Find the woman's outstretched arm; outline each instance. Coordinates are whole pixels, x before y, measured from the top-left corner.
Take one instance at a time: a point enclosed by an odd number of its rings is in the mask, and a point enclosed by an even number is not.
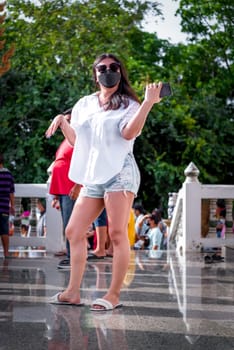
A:
[[[66,119],[63,114],[60,114],[56,116],[51,123],[45,134],[47,138],[49,138],[56,132],[58,128],[60,128],[65,137],[72,146],[74,145],[76,137],[75,132],[74,130]]]
[[[146,86],[145,97],[143,101],[138,110],[131,120],[125,126],[122,131],[122,135],[125,139],[129,140],[134,138],[138,136],[140,133],[144,125],[147,118],[148,114],[152,108],[155,103],[159,103],[161,100],[160,96],[159,98],[161,87],[162,87],[162,83],[153,83]]]

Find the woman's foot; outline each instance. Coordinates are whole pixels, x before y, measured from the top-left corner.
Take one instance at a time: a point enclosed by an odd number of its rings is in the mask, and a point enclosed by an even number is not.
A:
[[[53,256],[57,257],[66,256],[67,254],[65,250],[61,250],[63,251],[59,251],[53,254],[55,255]]]
[[[106,294],[103,298],[100,299],[105,300],[109,302],[113,307],[113,309],[119,306],[120,305],[119,302],[119,297],[111,295]],[[100,303],[95,304],[95,300],[94,303],[92,305],[92,310],[104,310],[106,309],[105,306],[98,304]]]
[[[105,256],[106,254],[105,250],[101,251],[103,250],[93,250],[92,253],[93,254],[99,257],[101,256]]]
[[[104,259],[106,255],[105,251],[103,252],[96,250],[93,251],[88,253],[87,260],[93,260]]]
[[[106,257],[113,257],[113,251],[110,250],[106,250]]]
[[[78,293],[76,293],[65,290],[66,291],[64,291],[60,293],[59,293],[58,297],[58,301],[63,302],[68,302],[72,304],[80,304],[81,300],[80,302],[80,294]]]

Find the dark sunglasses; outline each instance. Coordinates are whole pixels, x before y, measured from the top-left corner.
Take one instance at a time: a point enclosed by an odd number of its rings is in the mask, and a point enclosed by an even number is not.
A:
[[[103,73],[107,71],[107,69],[111,70],[113,72],[117,72],[119,70],[120,66],[120,64],[116,62],[114,62],[109,65],[110,66],[99,64],[101,65],[98,65],[94,68],[96,68],[98,72]]]

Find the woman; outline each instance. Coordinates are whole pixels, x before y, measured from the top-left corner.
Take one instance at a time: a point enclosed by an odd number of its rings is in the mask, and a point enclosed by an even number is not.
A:
[[[69,175],[73,182],[84,184],[66,229],[66,234],[70,242],[71,254],[71,269],[69,285],[66,290],[54,296],[52,302],[59,304],[71,304],[80,305],[80,287],[85,268],[87,254],[86,237],[87,228],[106,206],[109,229],[109,235],[113,245],[112,281],[109,289],[103,298],[94,301],[91,310],[111,310],[122,305],[119,300],[121,287],[128,268],[130,252],[128,236],[128,221],[134,197],[139,187],[140,179],[140,174],[133,155],[133,146],[135,138],[140,134],[146,120],[147,116],[154,104],[161,101],[159,96],[162,84],[151,83],[146,87],[145,98],[141,105],[128,80],[126,72],[120,60],[112,54],[102,54],[95,61],[93,65],[93,77],[100,91],[80,99],[73,108],[72,113],[71,124],[67,123],[63,115],[56,116],[47,131],[45,136],[50,137],[60,127],[64,135],[74,148]]]

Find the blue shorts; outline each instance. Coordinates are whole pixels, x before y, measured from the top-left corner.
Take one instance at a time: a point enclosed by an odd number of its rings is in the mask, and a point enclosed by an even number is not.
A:
[[[9,235],[9,216],[8,214],[0,213],[0,235]]]
[[[119,192],[123,191],[126,192],[128,191],[134,193],[136,197],[139,188],[140,182],[140,173],[138,167],[134,158],[133,154],[128,154],[125,160],[122,170],[116,175],[104,184],[94,185],[84,185],[80,192],[80,196],[84,197],[97,198],[104,198],[105,194],[109,192]]]
[[[100,215],[97,218],[94,222],[95,227],[98,227],[107,226],[107,216],[106,209],[104,208]]]

